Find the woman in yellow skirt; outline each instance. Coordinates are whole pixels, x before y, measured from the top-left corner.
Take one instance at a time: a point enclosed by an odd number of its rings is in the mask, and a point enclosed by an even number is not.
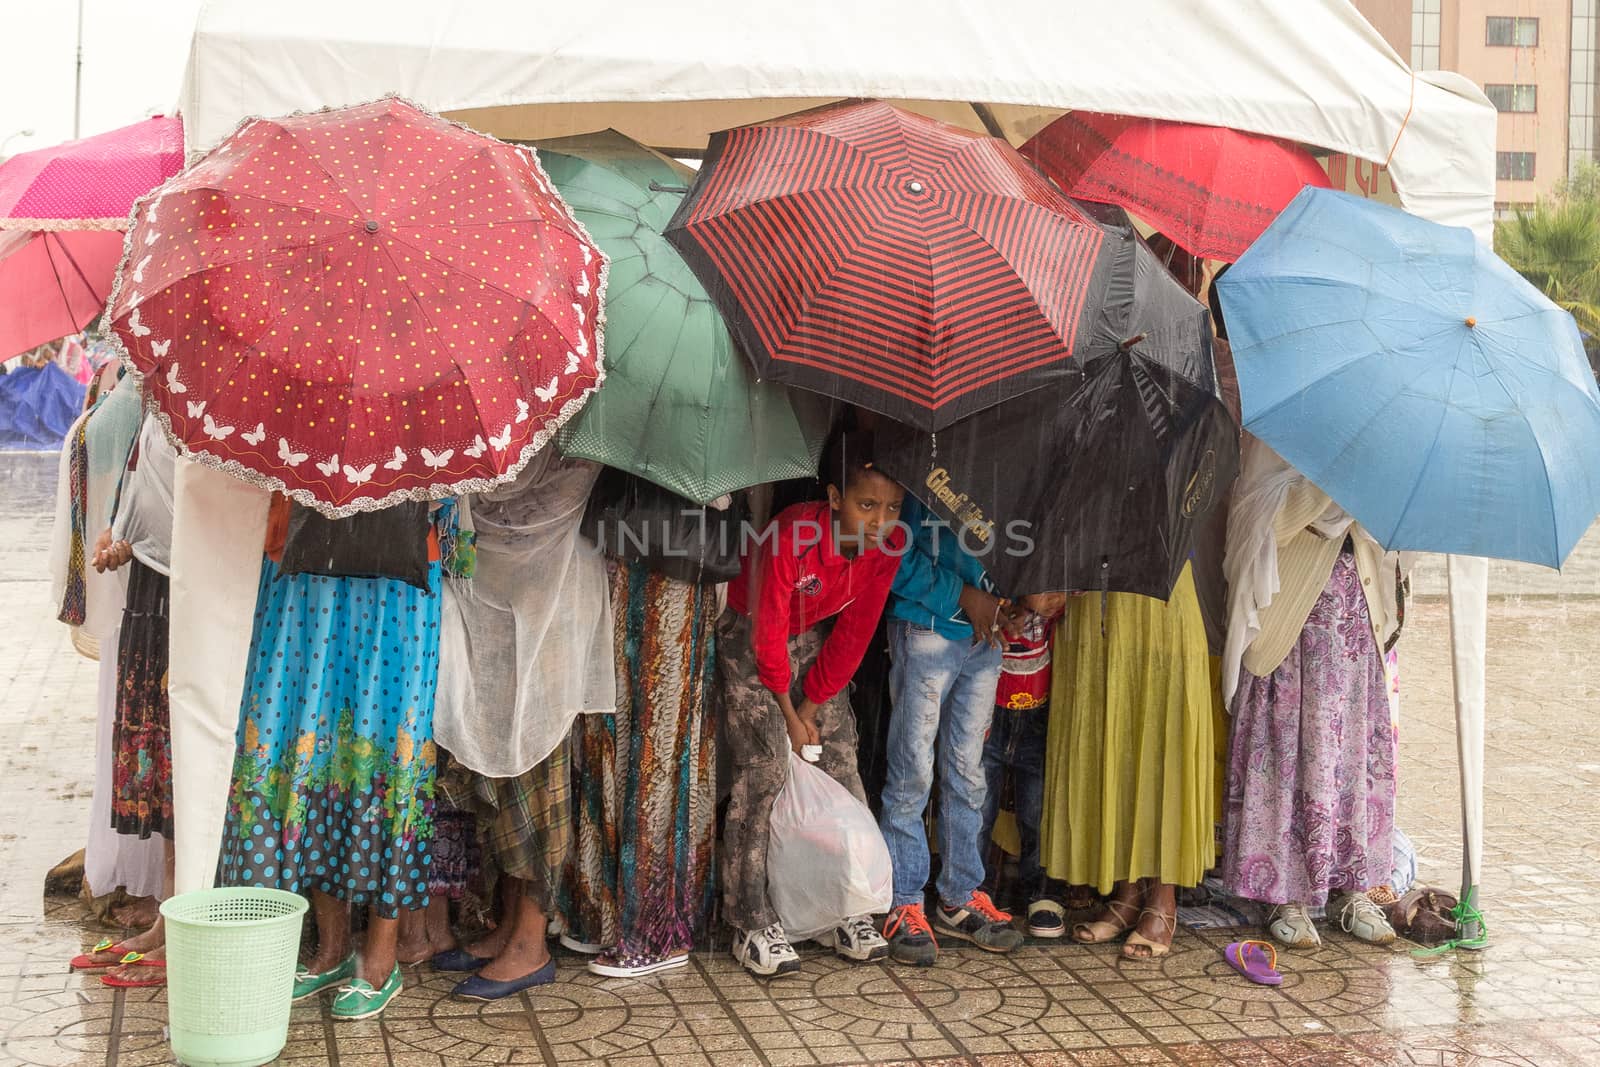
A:
[[[1131,594],[1075,596],[1057,633],[1041,832],[1041,855],[1049,877],[1091,885],[1109,896],[1106,908],[1094,921],[1077,925],[1072,936],[1081,943],[1100,944],[1128,934],[1122,955],[1133,960],[1165,957],[1176,930],[1176,887],[1197,885],[1214,862],[1213,719],[1207,641],[1191,569],[1186,565],[1168,602]]]

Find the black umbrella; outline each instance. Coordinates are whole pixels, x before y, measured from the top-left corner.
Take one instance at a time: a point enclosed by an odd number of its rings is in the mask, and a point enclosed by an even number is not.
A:
[[[980,555],[997,586],[1010,596],[1049,591],[1103,590],[1168,597],[1189,555],[1194,525],[1221,497],[1238,468],[1238,426],[1222,402],[1212,353],[1209,314],[1166,270],[1123,217],[1104,219],[1118,257],[1100,317],[1077,376],[969,417],[934,435],[897,425],[878,431],[879,466],[961,531],[968,549]]]

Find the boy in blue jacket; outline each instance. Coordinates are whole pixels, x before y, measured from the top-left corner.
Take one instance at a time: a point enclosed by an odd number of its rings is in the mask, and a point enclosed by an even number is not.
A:
[[[1021,943],[1022,935],[980,889],[985,874],[980,835],[987,785],[982,757],[1001,666],[1003,632],[1013,625],[1015,612],[995,592],[980,559],[965,551],[957,534],[908,494],[901,515],[913,535],[892,587],[888,607],[893,709],[889,726],[887,776],[881,799],[880,825],[893,862],[894,904],[883,930],[893,958],[904,965],[932,966],[939,954],[935,934],[967,940],[989,951],[1008,952]],[[941,791],[937,825],[942,866],[937,885],[940,900],[931,927],[922,905],[931,864],[923,817],[932,787],[937,754]]]

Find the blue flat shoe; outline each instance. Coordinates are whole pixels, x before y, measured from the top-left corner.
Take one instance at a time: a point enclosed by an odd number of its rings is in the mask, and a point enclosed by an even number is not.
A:
[[[475,972],[490,962],[490,958],[479,958],[460,948],[439,952],[430,959],[431,969],[438,972]]]
[[[496,1001],[534,987],[554,982],[556,977],[556,963],[552,958],[546,965],[525,976],[507,981],[495,981],[475,974],[455,987],[453,994],[456,998],[488,1002]]]

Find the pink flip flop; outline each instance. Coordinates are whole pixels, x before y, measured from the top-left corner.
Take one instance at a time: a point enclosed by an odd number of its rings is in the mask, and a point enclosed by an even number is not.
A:
[[[1223,953],[1227,961],[1238,973],[1257,984],[1276,986],[1282,984],[1283,976],[1276,970],[1277,956],[1275,947],[1268,942],[1253,940],[1232,942],[1224,948]]]

